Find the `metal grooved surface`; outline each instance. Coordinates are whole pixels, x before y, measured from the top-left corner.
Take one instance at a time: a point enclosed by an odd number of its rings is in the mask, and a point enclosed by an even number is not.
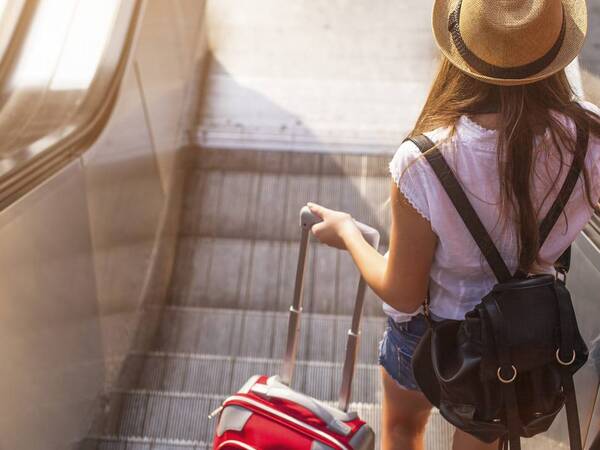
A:
[[[292,299],[299,242],[298,211],[307,201],[312,200],[332,208],[350,211],[358,220],[371,224],[383,232],[389,228],[388,215],[377,202],[385,200],[390,181],[385,174],[387,158],[382,156],[332,155],[264,151],[198,150],[198,158],[188,180],[178,254],[167,307],[149,307],[150,317],[162,312],[161,323],[150,349],[134,348],[108,401],[106,417],[99,421],[84,444],[83,450],[146,450],[209,449],[217,420],[209,421],[206,416],[251,376],[257,374],[276,374],[281,366],[287,328],[287,311]],[[294,388],[335,405],[340,381],[346,336],[359,275],[349,255],[319,244],[312,238],[305,280],[304,311]],[[378,346],[385,324],[381,311],[381,302],[368,290],[361,335],[361,344],[353,389],[352,407],[379,432],[381,390],[377,360]],[[449,450],[453,430],[438,412],[433,413],[426,436],[428,450]],[[552,448],[539,439],[524,444],[524,448]],[[387,236],[383,234],[384,242],[379,251],[385,251]]]
[[[281,312],[187,307],[170,307],[165,309],[163,318],[155,344],[155,350],[170,353],[190,353],[212,355],[227,355],[233,357],[282,358],[284,350],[288,316],[283,305]],[[298,354],[300,360],[335,362],[342,362],[347,330],[350,324],[350,317],[344,316],[305,313],[302,318],[302,332],[300,338]],[[359,363],[373,363],[377,355],[377,344],[384,328],[384,321],[378,317],[365,317],[362,323]],[[310,345],[316,341],[321,345]],[[222,333],[225,328],[229,333]]]
[[[291,303],[299,243],[299,209],[309,200],[350,212],[359,220],[371,224],[383,232],[383,251],[387,244],[388,212],[381,208],[390,187],[387,171],[388,158],[383,156],[325,155],[308,153],[198,150],[198,158],[189,176],[177,259],[166,308],[156,307],[162,314],[161,324],[150,349],[134,348],[108,401],[106,416],[96,424],[84,446],[84,450],[164,450],[209,448],[217,420],[209,421],[206,416],[251,376],[257,374],[276,374],[280,368],[287,328],[287,309]],[[294,388],[335,405],[339,388],[346,336],[358,281],[358,272],[348,254],[319,244],[312,237],[305,282],[302,328]],[[362,327],[361,345],[353,390],[353,408],[378,431],[381,389],[377,360],[378,344],[385,326],[380,301],[369,290]],[[451,431],[438,414],[430,425],[430,448],[442,449]]]

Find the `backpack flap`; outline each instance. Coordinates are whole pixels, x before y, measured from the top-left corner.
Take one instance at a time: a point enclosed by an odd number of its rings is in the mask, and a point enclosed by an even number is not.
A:
[[[542,275],[534,277],[498,284],[482,301],[476,308],[477,316],[483,319],[486,326],[479,329],[464,330],[470,335],[480,335],[485,348],[492,349],[482,358],[481,374],[482,380],[496,379],[499,364],[497,349],[498,343],[494,341],[493,325],[487,312],[490,302],[494,304],[502,318],[505,328],[504,333],[511,363],[520,374],[548,364],[557,362],[557,350],[562,360],[566,362],[575,357],[574,362],[567,367],[574,373],[587,361],[587,348],[578,329],[569,292],[563,283],[559,282],[552,275]],[[470,320],[463,323],[466,329],[482,325],[479,321]]]
[[[542,276],[523,280],[514,281],[497,285],[482,301],[476,308],[477,314],[485,325],[481,330],[483,345],[488,351],[482,360],[481,373],[482,380],[496,379],[499,365],[498,344],[508,347],[510,362],[519,374],[552,362],[555,358],[554,354],[560,341],[560,323],[553,276]],[[494,329],[495,325],[489,313],[490,305],[496,309],[504,329],[502,335],[505,342],[496,342],[498,332]],[[466,322],[465,326],[473,325],[473,322]],[[533,316],[537,320],[530,320]]]

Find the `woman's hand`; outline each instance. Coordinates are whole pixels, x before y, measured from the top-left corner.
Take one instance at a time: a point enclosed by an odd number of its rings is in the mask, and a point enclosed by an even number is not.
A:
[[[360,231],[356,225],[350,214],[326,208],[320,205],[308,201],[307,205],[312,212],[323,220],[323,221],[312,226],[311,231],[319,241],[327,245],[343,250],[347,250],[345,240],[353,236],[357,235],[361,236]]]

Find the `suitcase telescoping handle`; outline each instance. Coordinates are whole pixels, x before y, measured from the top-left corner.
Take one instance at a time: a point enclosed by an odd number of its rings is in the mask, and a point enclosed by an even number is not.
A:
[[[313,225],[323,220],[312,213],[308,207],[304,206],[300,211],[301,240],[294,291],[293,302],[290,311],[287,342],[281,379],[288,386],[291,382],[295,365],[303,297],[303,282],[310,230]],[[351,327],[348,333],[342,380],[339,397],[339,409],[347,411],[350,399],[355,364],[357,358],[360,330],[360,325],[366,288],[366,283],[362,276],[359,281],[353,314]],[[373,228],[359,222],[355,221],[365,240],[377,250],[380,238],[379,232]]]

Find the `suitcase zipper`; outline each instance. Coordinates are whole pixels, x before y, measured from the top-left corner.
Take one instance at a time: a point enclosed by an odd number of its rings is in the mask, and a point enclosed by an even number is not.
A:
[[[336,439],[326,433],[319,430],[291,416],[247,397],[238,396],[234,396],[228,397],[218,409],[222,409],[230,404],[246,404],[282,419],[302,428],[318,436],[322,439],[337,446],[342,450],[351,450],[351,449]]]
[[[221,412],[224,408],[223,404],[222,404],[210,413],[209,412],[208,419],[211,420]]]

